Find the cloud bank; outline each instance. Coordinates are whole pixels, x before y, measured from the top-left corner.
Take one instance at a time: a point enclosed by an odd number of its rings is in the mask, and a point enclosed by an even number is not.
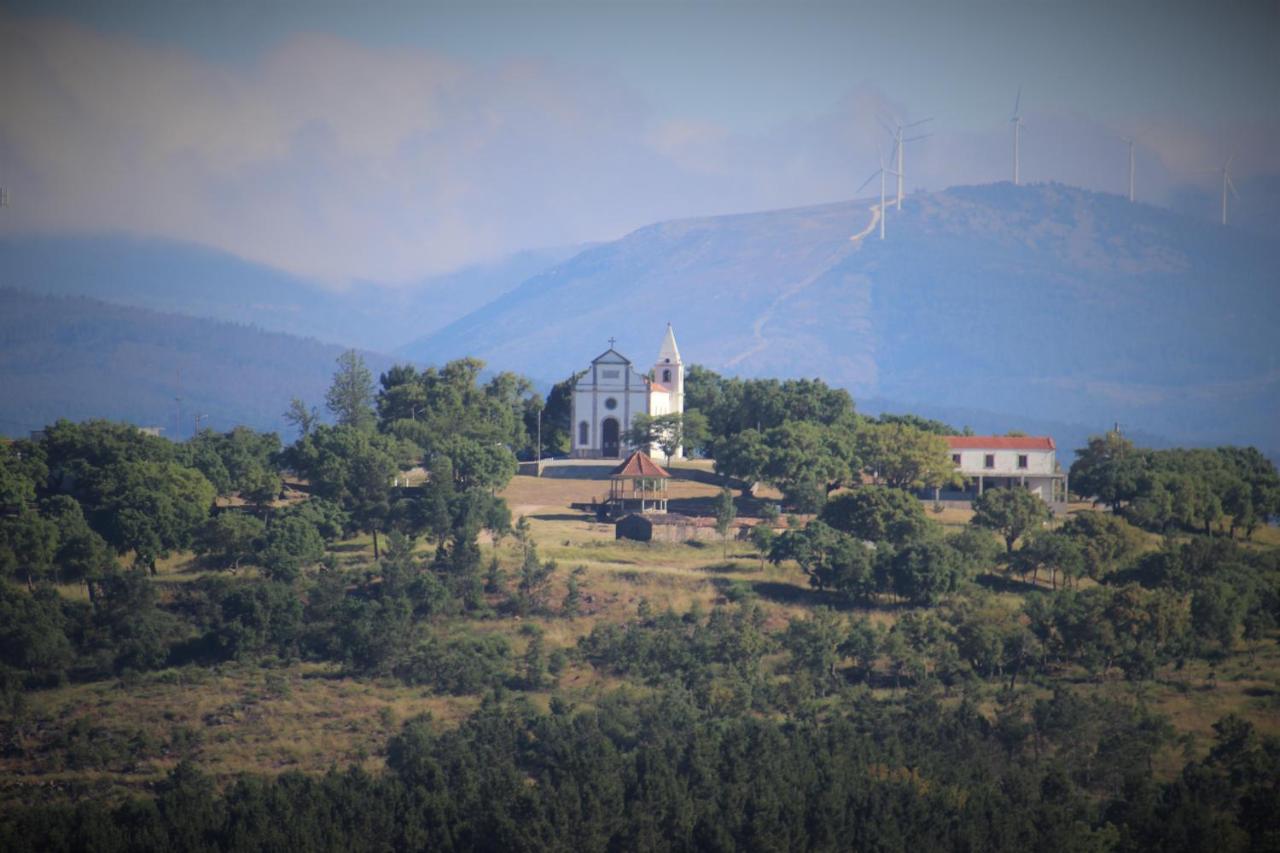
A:
[[[270,48],[250,64],[228,67],[162,46],[61,21],[0,16],[0,75],[6,95],[0,114],[0,183],[9,188],[13,203],[0,217],[4,233],[116,232],[202,243],[336,287],[359,280],[401,284],[521,248],[608,239],[653,221],[683,216],[791,206],[849,198],[876,165],[876,144],[887,145],[877,117],[910,110],[887,100],[872,84],[857,85],[824,115],[801,116],[764,134],[734,133],[699,116],[663,116],[609,69],[567,67],[548,60],[464,61],[417,49],[373,49],[332,36],[298,34]],[[1213,184],[1202,172],[1233,152],[1240,171],[1280,172],[1275,127],[1234,128],[1230,147],[1206,129],[1146,116],[1145,128],[1119,127],[1028,108],[1022,172],[1027,180],[1056,180],[1120,192],[1128,157],[1116,135],[1140,131],[1139,193],[1162,202],[1183,183]],[[933,136],[908,148],[908,184],[919,188],[1008,178],[1009,140],[1000,120],[985,134],[951,132],[940,115]]]

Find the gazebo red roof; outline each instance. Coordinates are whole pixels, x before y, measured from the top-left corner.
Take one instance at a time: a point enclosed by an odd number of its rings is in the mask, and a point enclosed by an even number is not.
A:
[[[610,478],[670,478],[671,476],[667,471],[656,463],[646,454],[642,451],[636,450],[628,458],[610,473]]]

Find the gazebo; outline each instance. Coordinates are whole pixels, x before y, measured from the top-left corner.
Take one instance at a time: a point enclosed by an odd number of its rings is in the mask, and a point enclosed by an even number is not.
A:
[[[628,511],[651,512],[667,512],[667,483],[672,476],[642,451],[636,450],[625,461],[610,472],[610,488],[608,504],[611,513],[617,517]]]

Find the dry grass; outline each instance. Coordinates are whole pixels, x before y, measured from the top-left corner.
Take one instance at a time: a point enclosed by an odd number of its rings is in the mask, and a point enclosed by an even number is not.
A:
[[[14,796],[14,789],[44,782],[85,782],[132,791],[158,779],[184,756],[224,780],[240,772],[271,774],[290,769],[313,773],[351,764],[378,769],[387,740],[406,719],[428,712],[442,726],[452,725],[476,709],[479,698],[439,696],[392,681],[356,680],[314,663],[266,668],[234,665],[210,669],[189,668],[160,672],[127,682],[109,681],[31,692],[20,726],[22,755],[0,759],[0,798]],[[503,492],[514,517],[527,516],[540,557],[558,562],[548,600],[557,610],[575,568],[581,595],[581,614],[575,618],[511,617],[461,623],[449,629],[503,635],[518,658],[529,643],[528,625],[540,627],[548,650],[573,647],[598,624],[633,619],[643,599],[653,611],[705,609],[725,602],[727,589],[748,590],[766,613],[768,631],[782,630],[789,619],[810,614],[814,605],[837,601],[812,590],[798,567],[763,564],[748,544],[707,542],[694,544],[644,543],[615,540],[613,528],[569,507],[607,493],[604,481],[516,477]],[[1140,688],[1142,701],[1169,718],[1199,755],[1209,748],[1213,722],[1232,711],[1250,720],[1264,733],[1280,734],[1280,648],[1271,641],[1252,660],[1243,651],[1215,667],[1199,662],[1161,672],[1159,679]],[[141,762],[67,769],[55,743],[80,718],[122,737],[143,730],[159,745]],[[572,664],[561,674],[556,693],[581,708],[590,707],[622,683],[588,665]],[[176,555],[159,563],[159,583],[184,583],[209,573],[188,555]],[[1131,685],[1112,679],[1074,682],[1073,689],[1092,695],[1138,700]],[[338,545],[337,556],[342,564],[359,565],[372,559],[371,538],[364,535]],[[710,501],[718,492],[715,486],[679,479],[671,484],[671,499]],[[511,578],[522,557],[513,538],[485,545],[486,556],[496,553]],[[904,611],[890,607],[857,612],[880,626],[891,626]],[[951,508],[930,516],[953,529],[968,523],[971,511]],[[1014,590],[995,594],[1000,605],[1017,609],[1023,597]],[[1259,530],[1254,539],[1280,545],[1280,530]],[[84,598],[83,586],[70,585],[60,590],[69,597]],[[529,694],[534,704],[547,705],[551,692]],[[1161,771],[1174,772],[1184,759],[1178,754]],[[898,695],[891,691],[875,691],[888,700]]]
[[[107,681],[31,693],[19,724],[22,756],[0,758],[0,778],[26,785],[55,780],[92,782],[107,779],[119,787],[134,788],[160,777],[183,758],[190,758],[206,771],[224,779],[243,772],[272,774],[291,769],[319,773],[334,765],[362,764],[371,769],[381,766],[386,740],[409,718],[426,713],[447,726],[471,713],[479,702],[475,697],[440,697],[398,683],[341,678],[327,668],[309,663],[277,668],[230,666],[209,670],[190,668],[157,672],[129,682]],[[141,761],[116,762],[80,769],[63,767],[53,745],[81,718],[94,727],[96,740],[127,739],[144,731],[153,745]]]

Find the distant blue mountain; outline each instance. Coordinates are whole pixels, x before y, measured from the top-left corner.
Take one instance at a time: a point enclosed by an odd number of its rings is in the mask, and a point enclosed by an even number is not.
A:
[[[1274,454],[1280,449],[1280,252],[1273,240],[1116,197],[1057,185],[1015,187],[1007,183],[913,195],[888,215],[885,242],[872,233],[851,241],[872,222],[867,200],[767,213],[692,219],[653,225],[559,263],[473,313],[405,347],[403,352],[427,363],[473,353],[497,369],[524,369],[561,377],[580,367],[616,336],[619,349],[645,366],[656,352],[664,322],[673,321],[685,359],[732,373],[755,376],[817,376],[866,396],[935,411],[980,411],[1004,416],[1009,429],[1033,422],[1071,424],[1088,433],[1117,423],[1182,443],[1253,443]]]
[[[79,297],[51,297],[0,288],[0,434],[22,436],[62,417],[74,420],[104,418],[163,428],[168,437],[187,437],[193,432],[195,414],[203,415],[202,425],[223,431],[240,424],[263,430],[286,430],[282,415],[295,395],[321,410],[342,347],[231,323],[166,314]],[[392,364],[388,357],[365,352],[366,363],[376,376]]]
[[[40,294],[87,296],[118,304],[229,321],[360,348],[389,351],[487,303],[530,276],[577,252],[577,248],[530,250],[401,287],[361,284],[342,291],[326,290],[309,281],[205,247],[155,240],[97,236],[93,237],[9,237],[0,239],[0,287],[18,288]]]

